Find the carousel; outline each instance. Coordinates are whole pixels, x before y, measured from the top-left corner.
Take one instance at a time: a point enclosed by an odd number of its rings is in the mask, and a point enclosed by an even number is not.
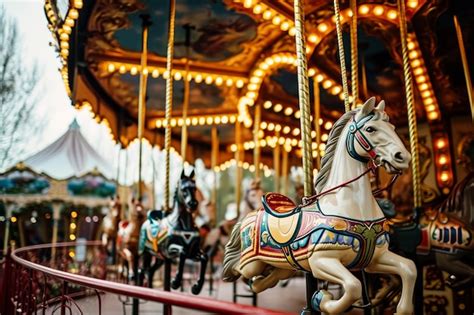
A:
[[[87,112],[105,126],[122,151],[138,140],[138,185],[134,198],[115,198],[110,204],[99,241],[18,248],[7,256],[5,266],[27,281],[32,279],[36,289],[21,294],[15,289],[4,304],[6,312],[43,309],[87,313],[107,313],[107,309],[134,314],[160,309],[166,314],[194,311],[239,314],[295,313],[312,314],[473,314],[474,188],[474,101],[471,81],[474,5],[468,1],[400,0],[392,1],[336,0],[332,1],[242,0],[174,0],[166,1],[132,0],[63,1],[45,0],[44,9],[59,59],[64,86],[75,108]],[[152,172],[163,191],[151,205],[144,203],[143,181],[145,172]],[[164,151],[162,171],[144,169],[145,145]],[[196,180],[197,160],[209,170],[210,193],[203,197]],[[98,311],[87,309],[94,300],[98,301]],[[129,203],[127,216],[120,209]],[[177,158],[180,170],[172,169]],[[63,289],[55,291],[52,282]],[[73,247],[75,255],[66,255]]]

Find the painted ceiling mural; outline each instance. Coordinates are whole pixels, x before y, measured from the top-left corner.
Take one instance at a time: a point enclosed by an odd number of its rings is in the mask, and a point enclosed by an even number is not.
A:
[[[241,53],[243,49],[242,44],[253,40],[257,34],[257,23],[248,15],[236,12],[230,9],[220,0],[187,0],[176,3],[175,52],[175,58],[181,58],[186,57],[185,38],[185,25],[191,26],[191,40],[190,59],[213,62],[221,61]],[[118,30],[114,35],[122,48],[127,50],[140,52],[141,48],[141,23],[140,14],[149,13],[153,18],[149,33],[149,42],[150,50],[161,56],[166,57],[169,2],[163,1],[143,0],[143,9],[129,15],[131,27]]]

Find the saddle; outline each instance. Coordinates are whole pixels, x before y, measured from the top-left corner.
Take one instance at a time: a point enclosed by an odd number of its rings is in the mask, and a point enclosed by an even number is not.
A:
[[[267,219],[267,228],[272,239],[280,246],[286,246],[293,242],[298,233],[302,218],[302,214],[300,206],[296,206],[294,202],[290,198],[278,193],[268,193],[262,197],[262,202],[264,209],[268,214]]]

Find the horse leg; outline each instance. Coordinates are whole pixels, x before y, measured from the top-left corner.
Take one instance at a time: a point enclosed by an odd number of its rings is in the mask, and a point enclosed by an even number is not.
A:
[[[292,269],[288,270],[286,269],[272,268],[271,272],[265,276],[255,276],[250,279],[249,285],[253,292],[259,293],[269,288],[276,286],[280,280],[284,280],[289,278],[293,276],[297,271]]]
[[[164,264],[164,260],[162,260],[157,257],[155,257],[155,261],[152,266],[148,269],[148,286],[149,288],[153,288],[153,281],[155,272]]]
[[[208,259],[208,256],[200,251],[199,255],[198,253],[198,258],[201,263],[199,279],[198,279],[197,283],[194,284],[191,289],[191,292],[196,295],[199,294],[203,286],[205,281],[205,277]]]
[[[133,279],[134,273],[134,265],[132,252],[127,248],[125,248],[122,251],[122,255],[123,253],[124,257],[128,264],[128,276],[129,280],[132,279]]]
[[[151,255],[146,248],[143,252],[142,257],[142,267],[140,271],[139,282],[139,286],[143,285],[144,280],[145,276],[145,273],[148,273],[150,269],[151,259]],[[150,281],[149,277],[147,280]]]
[[[365,270],[372,273],[382,273],[395,274],[399,275],[402,281],[402,288],[401,297],[397,307],[397,314],[413,314],[414,309],[413,302],[413,296],[417,273],[415,263],[408,259],[398,255],[388,250],[377,251],[376,252],[371,262]]]
[[[331,294],[325,290],[321,290],[314,293],[311,303],[313,308],[318,311],[322,311],[331,314],[340,314],[347,310],[353,303],[359,300],[362,296],[362,284],[341,262],[334,254],[335,250],[321,250],[313,253],[308,260],[313,276],[318,279],[324,280],[342,285],[344,289],[344,294],[339,300],[333,300]]]
[[[186,253],[183,251],[181,251],[179,257],[179,263],[177,272],[175,277],[171,282],[171,288],[173,289],[177,289],[181,286],[182,282],[184,267],[185,262],[186,258]]]

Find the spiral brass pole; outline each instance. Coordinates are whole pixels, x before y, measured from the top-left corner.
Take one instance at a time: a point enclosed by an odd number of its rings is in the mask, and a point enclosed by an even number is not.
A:
[[[274,150],[273,159],[274,157],[273,164],[275,173],[274,178],[274,188],[277,193],[280,189],[280,179],[281,169],[280,165],[281,155],[281,147],[278,141],[277,140]],[[278,130],[275,134],[276,138],[279,139],[280,135],[280,133]]]
[[[235,154],[236,168],[236,180],[235,195],[236,203],[237,217],[240,218],[240,214],[241,208],[240,210],[241,192],[242,170],[242,156],[241,133],[241,126],[242,122],[237,119],[235,126],[235,140],[237,147]]]
[[[312,179],[313,169],[311,129],[311,111],[309,93],[309,85],[307,71],[307,66],[306,47],[304,29],[304,17],[303,0],[295,0],[294,3],[295,25],[296,31],[295,37],[296,41],[297,65],[298,75],[299,104],[301,115],[300,121],[302,142],[303,158],[304,182],[304,192],[305,196],[310,196],[313,191],[313,181]]]
[[[347,76],[345,60],[344,45],[343,46],[342,29],[340,11],[339,4],[339,0],[334,0],[334,6],[336,21],[336,28],[338,47],[340,62],[341,72],[344,100],[345,111],[347,112],[350,111],[349,93],[348,90]]]
[[[286,145],[283,145],[282,148],[282,186],[281,193],[285,196],[288,192],[288,182],[289,164],[288,157],[289,153],[286,147]]]
[[[302,158],[304,177],[304,196],[310,196],[313,192],[313,167],[311,129],[311,110],[309,94],[309,86],[307,70],[307,63],[305,37],[304,30],[305,25],[304,20],[304,0],[294,0],[294,15],[296,34],[295,34],[297,58],[298,84],[298,90],[299,106],[301,114],[300,120],[302,143]],[[311,273],[306,273],[306,306],[302,313],[307,314],[313,314],[311,303],[312,294],[317,290],[317,283]]]
[[[170,157],[171,135],[171,127],[170,122],[171,118],[173,95],[173,73],[172,75],[173,67],[174,43],[175,19],[175,0],[170,0],[169,17],[168,40],[167,52],[166,69],[168,76],[166,83],[166,97],[165,120],[165,159],[165,212],[170,210],[169,200],[170,196]]]
[[[260,156],[261,152],[260,147],[260,135],[259,137],[261,118],[261,104],[257,104],[255,108],[254,126],[253,133],[255,146],[254,149],[254,158],[255,174],[255,178],[257,181],[260,177]]]
[[[474,123],[474,98],[473,93],[474,95],[471,79],[468,62],[466,55],[465,47],[462,33],[461,28],[457,16],[454,16],[454,23],[456,31],[458,43],[460,51],[466,83],[468,97],[470,105],[471,110],[471,114],[473,123]]]
[[[351,49],[351,72],[352,94],[352,108],[355,109],[356,107],[357,101],[359,97],[358,88],[358,45],[357,22],[357,0],[350,0],[350,6],[352,14],[350,27]]]
[[[183,109],[182,116],[183,122],[181,134],[181,155],[184,163],[186,160],[188,140],[187,123],[186,124],[189,105],[190,81],[188,78],[189,74],[189,65],[190,47],[191,25],[185,25],[186,38],[185,40],[186,54],[186,58],[184,76],[183,81],[184,79],[184,92]]]
[[[142,15],[142,46],[140,74],[139,88],[138,111],[138,130],[139,150],[138,173],[138,185],[137,194],[139,199],[143,198],[142,197],[142,178],[143,140],[144,125],[145,121],[146,111],[146,96],[147,84],[148,72],[146,71],[147,67],[148,35],[148,30],[151,23],[148,15]]]
[[[316,149],[318,153],[316,159],[316,167],[319,171],[320,167],[321,158],[319,153],[319,149],[321,142],[321,134],[319,121],[320,119],[320,95],[319,84],[315,77],[313,79],[313,85],[314,93],[313,91],[314,99],[314,118],[313,122],[316,134],[315,141],[317,145],[317,149]]]
[[[414,206],[419,208],[422,204],[421,191],[421,184],[419,166],[418,137],[415,104],[414,105],[413,90],[412,77],[408,54],[407,41],[408,34],[407,33],[407,26],[405,6],[405,0],[397,0],[399,15],[400,32],[401,40],[403,64],[406,98],[407,104],[408,122],[411,154],[412,156],[412,168],[413,184]]]
[[[217,169],[217,165],[219,150],[219,142],[217,126],[213,126],[211,130],[212,151],[211,154],[211,167],[213,171],[213,185],[211,193],[211,202],[213,206],[213,216],[211,219],[212,227],[215,224],[217,216],[217,175],[218,171]]]

